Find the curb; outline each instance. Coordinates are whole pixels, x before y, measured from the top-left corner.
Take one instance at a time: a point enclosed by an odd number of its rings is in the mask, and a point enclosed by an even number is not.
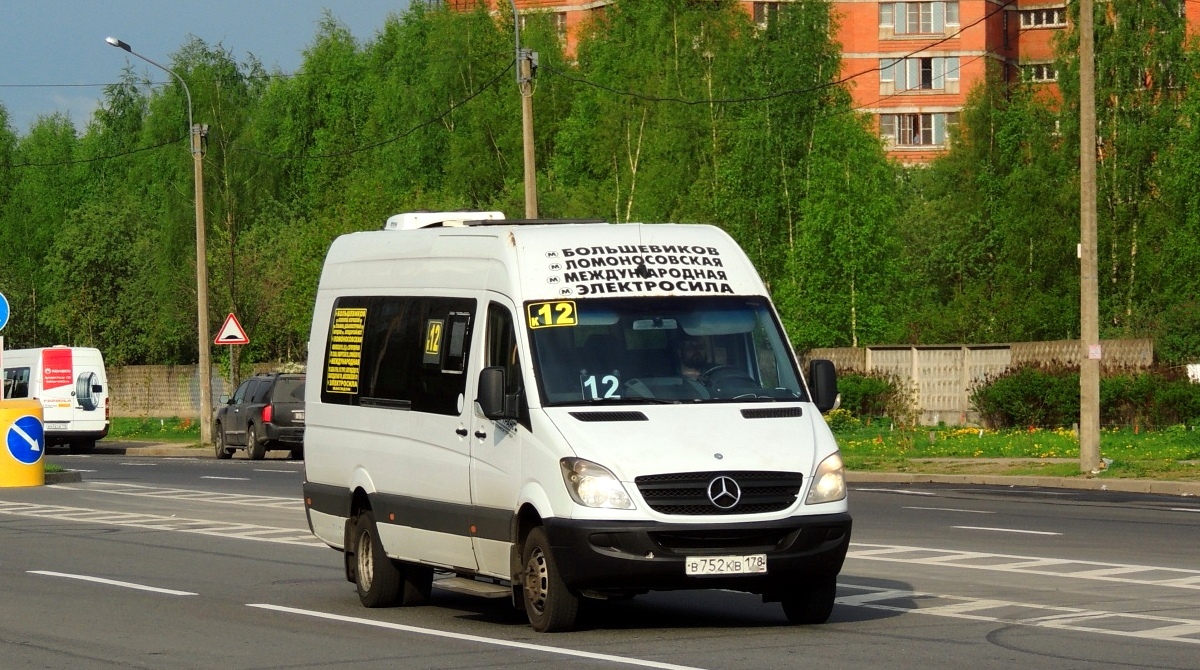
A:
[[[973,475],[969,474],[951,475],[847,471],[846,478],[849,483],[894,483],[911,484],[916,483],[955,484],[1070,489],[1184,496],[1200,496],[1200,482],[1131,479],[1046,477],[1030,476]]]
[[[69,483],[77,483],[82,482],[82,473],[75,471],[63,471],[65,472],[45,473],[44,477],[45,479],[44,484],[49,485]]]

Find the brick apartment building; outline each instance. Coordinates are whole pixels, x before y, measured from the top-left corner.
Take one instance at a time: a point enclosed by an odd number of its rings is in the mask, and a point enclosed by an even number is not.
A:
[[[1057,95],[1053,37],[1067,27],[1067,0],[946,0],[924,1],[831,0],[839,29],[835,38],[842,46],[842,78],[847,81],[855,108],[872,116],[892,156],[906,163],[925,162],[946,150],[949,135],[972,87],[984,79],[988,63],[999,64],[1008,80],[1023,78],[1046,86],[1048,94]],[[574,52],[579,28],[594,12],[601,11],[612,0],[514,0],[519,13],[552,12],[569,54]],[[766,23],[785,1],[739,0],[757,23]],[[1186,12],[1189,27],[1200,25],[1200,2],[1179,1],[1180,13]],[[453,8],[474,6],[474,0],[448,0]],[[494,8],[497,0],[485,0]]]

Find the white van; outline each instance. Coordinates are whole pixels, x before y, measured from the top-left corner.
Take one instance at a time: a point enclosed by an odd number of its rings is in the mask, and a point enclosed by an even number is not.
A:
[[[735,589],[780,602],[792,623],[821,623],[829,617],[851,530],[842,462],[834,439],[821,414],[836,402],[836,378],[829,361],[814,361],[806,385],[763,283],[742,250],[722,230],[709,226],[504,221],[500,212],[397,214],[382,231],[347,234],[332,243],[320,278],[308,353],[304,495],[311,532],[344,555],[345,573],[367,607],[427,602],[436,572],[439,588],[515,600],[538,632],[572,628],[581,598],[626,598],[652,589]]]
[[[102,353],[95,348],[55,346],[51,347],[2,351],[1,355],[4,375],[4,398],[36,398],[42,402],[46,445],[67,444],[72,453],[87,453],[93,450],[97,441],[109,434],[110,414],[107,379]]]

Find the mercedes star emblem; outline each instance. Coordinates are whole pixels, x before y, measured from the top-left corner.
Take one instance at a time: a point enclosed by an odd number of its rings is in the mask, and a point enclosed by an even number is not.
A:
[[[707,489],[708,496],[711,502],[717,507],[724,510],[729,510],[736,506],[740,500],[741,490],[736,481],[730,477],[722,475],[711,480]]]

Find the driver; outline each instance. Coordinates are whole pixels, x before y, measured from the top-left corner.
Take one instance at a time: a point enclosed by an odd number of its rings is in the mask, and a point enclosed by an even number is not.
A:
[[[708,360],[705,345],[701,338],[686,335],[677,342],[675,353],[679,366],[679,373],[683,378],[691,380],[698,380],[711,366]]]

